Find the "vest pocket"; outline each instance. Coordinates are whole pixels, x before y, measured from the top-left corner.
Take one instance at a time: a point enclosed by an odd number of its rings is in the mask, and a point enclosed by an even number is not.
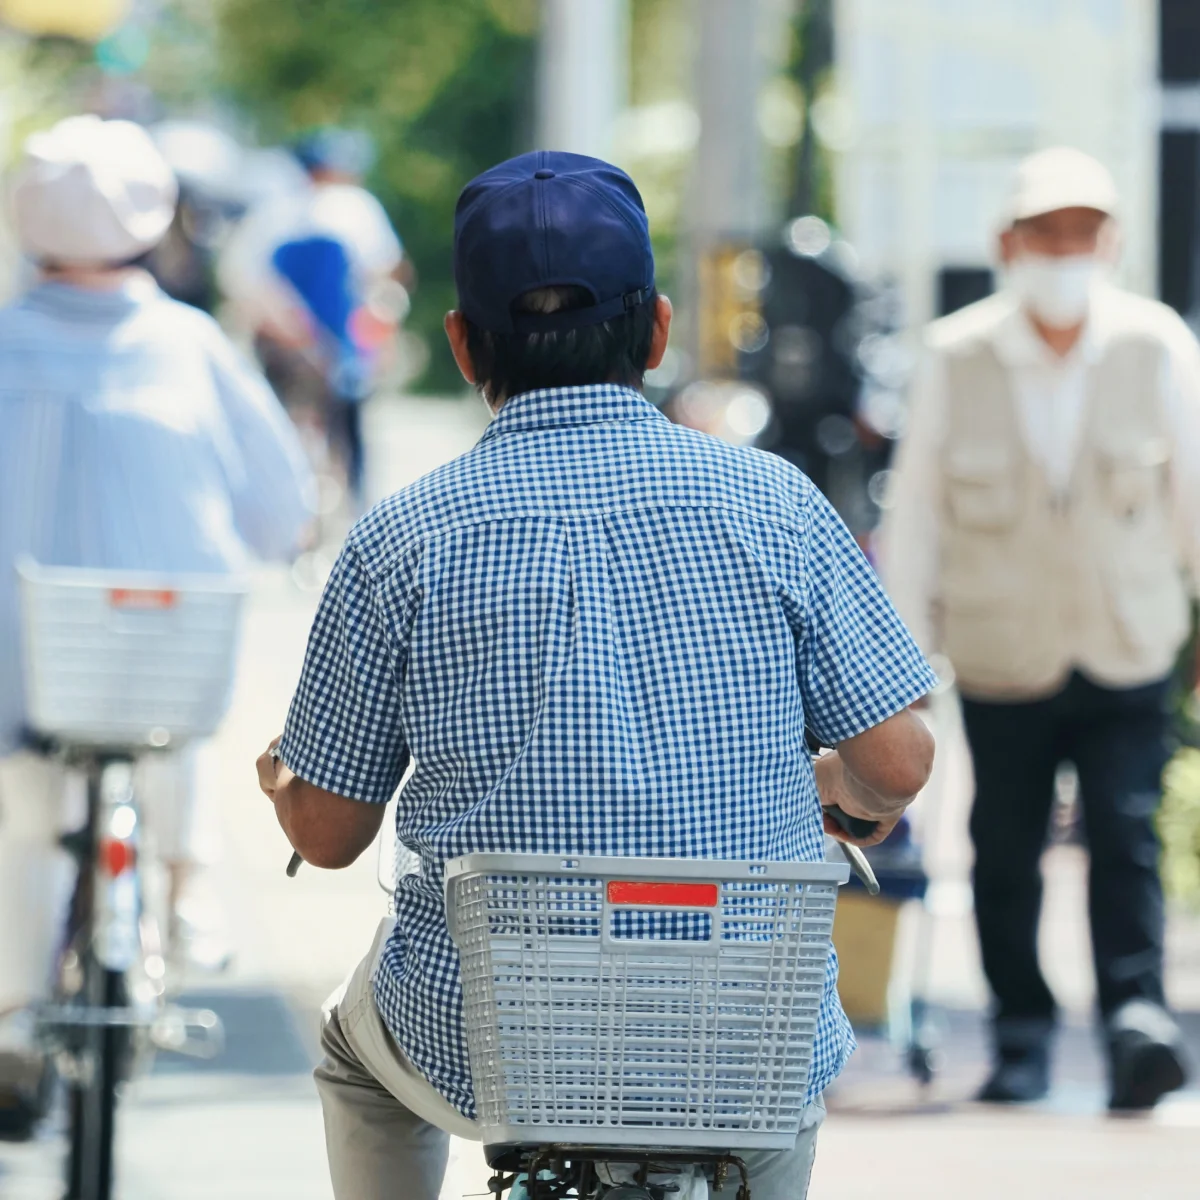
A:
[[[1110,605],[1127,646],[1138,655],[1170,661],[1186,639],[1189,621],[1189,605],[1181,574],[1170,565],[1170,549],[1168,544],[1162,544],[1156,562],[1139,562],[1137,554],[1115,555],[1104,564],[1102,571]]]
[[[957,447],[947,457],[945,468],[945,483],[948,508],[955,523],[961,527],[976,530],[1003,530],[1015,525],[1019,512],[1020,494],[1019,473],[1010,456],[1004,450],[987,447]]]
[[[1114,515],[1126,521],[1136,521],[1161,499],[1169,458],[1169,446],[1163,438],[1144,438],[1118,449],[1101,450],[1098,455],[1101,489]]]

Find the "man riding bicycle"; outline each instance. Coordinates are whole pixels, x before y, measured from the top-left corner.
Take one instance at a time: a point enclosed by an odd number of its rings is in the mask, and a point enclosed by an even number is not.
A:
[[[535,152],[498,165],[465,188],[456,211],[455,266],[459,305],[445,325],[458,365],[496,415],[477,448],[380,504],[353,529],[324,594],[282,740],[259,759],[259,777],[293,846],[312,864],[346,867],[374,840],[387,802],[413,764],[399,804],[398,835],[422,866],[397,884],[394,927],[386,922],[366,959],[327,1008],[318,1076],[335,1194],[341,1198],[437,1200],[447,1159],[447,1131],[471,1136],[474,1100],[464,1037],[458,959],[443,916],[443,864],[474,851],[818,862],[824,859],[822,804],[879,824],[867,845],[883,839],[930,774],[933,740],[908,706],[934,686],[933,676],[841,521],[804,475],[781,459],[671,425],[638,391],[666,349],[672,306],[656,289],[647,221],[638,189],[617,167],[575,154]],[[824,1109],[821,1097],[854,1046],[830,960],[801,1132],[792,1151],[747,1154],[755,1200],[803,1197]],[[839,751],[811,764],[805,729]]]
[[[170,169],[144,130],[130,123],[82,115],[31,137],[12,181],[14,227],[22,250],[41,276],[25,294],[0,312],[0,1132],[28,1133],[38,1114],[34,1096],[43,1061],[34,1041],[31,1005],[46,998],[70,889],[70,858],[58,844],[65,825],[64,772],[56,762],[26,749],[17,560],[26,556],[43,565],[120,571],[225,575],[243,570],[257,556],[284,558],[294,552],[311,517],[311,482],[297,438],[264,380],[245,363],[209,316],[166,297],[137,262],[165,233],[173,217],[177,188]],[[192,860],[190,831],[195,794],[189,760],[172,753],[140,767],[160,854],[171,873],[172,900],[180,900]]]

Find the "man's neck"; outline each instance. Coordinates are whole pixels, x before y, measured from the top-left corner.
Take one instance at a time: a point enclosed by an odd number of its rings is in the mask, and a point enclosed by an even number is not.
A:
[[[1036,333],[1057,357],[1064,358],[1075,348],[1083,334],[1086,322],[1080,322],[1070,327],[1064,328],[1049,326],[1032,314],[1029,314],[1029,319]]]

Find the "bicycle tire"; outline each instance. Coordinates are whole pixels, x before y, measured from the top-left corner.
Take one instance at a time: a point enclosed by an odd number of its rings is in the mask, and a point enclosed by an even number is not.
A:
[[[127,1059],[129,1036],[127,1028],[113,1025],[98,1025],[86,1028],[84,1039],[91,1065],[90,1078],[70,1086],[68,1096],[69,1139],[66,1200],[111,1200],[113,1191],[117,1094]],[[106,969],[89,953],[86,967],[84,993],[91,1004],[104,1007],[123,1007],[127,1001],[124,973]]]

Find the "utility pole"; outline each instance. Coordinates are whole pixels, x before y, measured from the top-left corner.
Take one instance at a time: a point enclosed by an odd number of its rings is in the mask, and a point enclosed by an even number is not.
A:
[[[629,0],[543,0],[538,87],[538,148],[569,151],[601,157],[611,156],[615,120],[627,101],[629,69]]]
[[[763,146],[758,123],[758,101],[776,50],[783,42],[793,5],[787,0],[695,0],[698,29],[697,103],[701,131],[688,200],[691,277],[683,281],[692,301],[693,318],[686,342],[698,375],[731,375],[737,351],[728,334],[729,324],[737,318],[738,301],[732,275],[738,254],[762,240],[769,217]]]
[[[763,150],[757,122],[757,106],[767,67],[760,49],[760,33],[765,5],[737,0],[696,0],[699,25],[697,90],[700,133],[690,200],[692,232],[699,247],[723,240],[752,240],[761,233],[766,218],[763,179]]]

